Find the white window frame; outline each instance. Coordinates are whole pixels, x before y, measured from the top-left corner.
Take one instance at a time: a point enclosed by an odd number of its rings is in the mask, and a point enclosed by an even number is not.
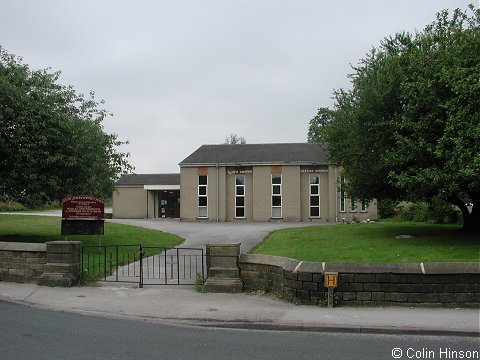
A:
[[[320,174],[316,173],[317,174],[310,174],[309,179],[309,217],[312,218],[320,218],[321,216],[320,203],[321,205],[320,190]],[[312,205],[312,197],[314,197],[318,198],[318,205]],[[318,215],[312,215],[312,209],[314,208],[318,208]],[[314,177],[318,177],[318,184],[314,183],[312,183],[312,178]],[[317,193],[312,193],[312,187],[314,187],[317,189]]]
[[[246,179],[245,175],[241,174],[242,175],[235,175],[235,184],[234,188],[235,192],[234,215],[235,219],[244,219],[246,218],[245,205],[245,199],[246,201],[245,194],[245,183]],[[238,206],[237,203],[237,199],[239,198],[243,198],[243,206]],[[237,216],[237,209],[243,209],[243,216]],[[237,178],[243,178],[243,185],[238,185],[237,182]],[[243,192],[242,190],[243,195],[238,195],[238,191],[236,191],[240,188],[243,188]]]
[[[282,174],[271,174],[271,218],[276,219],[278,219],[283,217],[283,211],[282,204],[283,206],[282,185]],[[273,205],[273,196],[281,198],[280,199],[280,205]],[[274,209],[280,209],[280,216],[274,216]],[[280,183],[275,183],[274,185],[273,181],[274,177],[279,177],[280,179]],[[279,187],[279,193],[274,193],[274,188],[277,188],[275,187]]]
[[[198,175],[198,188],[197,193],[198,199],[197,197],[198,207],[197,212],[198,218],[208,218],[208,175]],[[206,198],[206,205],[202,206],[200,204],[200,199],[202,198]],[[206,184],[200,184],[200,178],[205,176],[206,180]],[[201,189],[205,188],[205,194],[201,194],[200,188]],[[205,209],[205,214],[203,215],[201,210]]]

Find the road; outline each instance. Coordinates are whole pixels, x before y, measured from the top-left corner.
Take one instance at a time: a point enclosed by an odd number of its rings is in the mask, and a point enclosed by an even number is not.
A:
[[[99,317],[45,310],[0,302],[0,351],[2,359],[176,359],[392,359],[392,350],[396,348],[393,354],[399,358],[406,359],[410,358],[449,359],[453,351],[464,351],[463,355],[471,354],[478,359],[479,344],[477,338],[461,337],[408,336],[369,334],[323,333],[218,329],[180,326],[157,323]],[[403,357],[398,357],[401,351]]]

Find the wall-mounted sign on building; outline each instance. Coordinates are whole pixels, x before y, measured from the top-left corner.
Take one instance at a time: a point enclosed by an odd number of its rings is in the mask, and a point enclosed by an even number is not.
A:
[[[238,175],[249,174],[253,174],[253,169],[250,167],[247,168],[243,167],[239,167],[235,168],[231,168],[227,170],[229,176],[230,175]]]
[[[301,173],[328,173],[328,166],[302,166],[300,170]]]

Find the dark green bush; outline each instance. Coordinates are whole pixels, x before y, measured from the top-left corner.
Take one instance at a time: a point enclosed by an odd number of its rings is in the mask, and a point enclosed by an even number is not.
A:
[[[395,214],[395,208],[397,204],[397,202],[393,200],[389,199],[383,199],[378,201],[378,203],[377,207],[380,218],[391,218],[396,215]]]
[[[452,222],[457,222],[457,213],[456,209],[453,205],[438,197],[434,197],[430,202],[428,208],[429,218],[437,223]]]
[[[397,207],[400,219],[406,221],[424,222],[429,220],[428,204],[424,202],[401,202]]]

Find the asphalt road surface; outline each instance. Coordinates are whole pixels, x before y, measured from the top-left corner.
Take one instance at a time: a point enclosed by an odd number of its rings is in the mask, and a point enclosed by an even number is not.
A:
[[[51,311],[4,303],[0,303],[0,358],[5,360],[10,359],[188,359],[393,359],[445,359],[454,358],[462,352],[464,358],[478,359],[480,348],[478,338],[363,334],[292,332],[218,329],[168,325],[156,323],[107,318]]]

